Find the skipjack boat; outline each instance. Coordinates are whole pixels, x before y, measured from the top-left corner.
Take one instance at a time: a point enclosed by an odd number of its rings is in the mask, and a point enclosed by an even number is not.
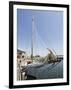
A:
[[[63,56],[61,56],[54,54],[54,53],[51,49],[47,48],[47,49],[49,52],[46,56],[45,58],[44,56],[43,60],[39,60],[41,59],[42,59],[39,55],[36,56],[38,57],[34,57],[38,59],[38,60],[34,60],[33,51],[33,49],[34,45],[33,47],[34,43],[34,25],[35,27],[34,22],[34,16],[32,19],[32,35],[31,50],[31,61],[28,61],[27,65],[26,66],[22,66],[21,71],[21,80],[25,80],[40,79],[46,79],[59,78],[63,78]],[[23,78],[23,73],[25,73],[24,76],[25,77],[27,78]]]

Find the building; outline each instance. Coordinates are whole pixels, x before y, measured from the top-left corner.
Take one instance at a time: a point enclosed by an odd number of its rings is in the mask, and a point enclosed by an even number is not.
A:
[[[29,58],[25,51],[19,50],[18,48],[17,53],[17,62],[18,60],[19,64],[20,62],[23,67],[24,65],[32,63],[32,62],[31,58]]]
[[[25,51],[24,51],[17,49],[17,80],[23,80],[27,77],[25,75],[25,71],[23,72],[22,73],[22,69],[25,70],[22,68],[26,68],[24,67],[26,66],[31,63],[32,63],[32,61],[30,57],[28,57],[28,56]]]
[[[27,56],[26,52],[21,50],[17,49],[17,62],[21,64],[21,65],[25,65]]]

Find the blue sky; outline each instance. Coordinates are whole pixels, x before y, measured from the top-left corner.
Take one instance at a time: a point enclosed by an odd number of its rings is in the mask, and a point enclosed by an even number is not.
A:
[[[62,54],[63,48],[63,11],[53,11],[47,10],[41,11],[43,10],[38,10],[22,9],[17,9],[17,45],[18,49],[19,49],[23,50],[27,52],[27,54],[30,54],[31,52],[31,44],[32,28],[32,18],[34,15],[34,29],[35,27],[34,32],[34,55],[38,54],[43,55],[47,55],[48,52],[46,48],[54,49],[55,50],[57,54]]]

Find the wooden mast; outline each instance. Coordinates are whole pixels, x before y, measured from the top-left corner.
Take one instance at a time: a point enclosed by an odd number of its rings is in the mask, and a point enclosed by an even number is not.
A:
[[[32,22],[32,35],[31,46],[31,58],[33,62],[33,50],[34,38],[34,17],[33,15]]]

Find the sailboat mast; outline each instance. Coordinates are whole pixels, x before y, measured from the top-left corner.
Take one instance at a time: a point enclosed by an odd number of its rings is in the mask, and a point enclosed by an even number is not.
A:
[[[33,62],[33,50],[34,38],[34,15],[32,18],[32,35],[31,46],[31,58]]]

